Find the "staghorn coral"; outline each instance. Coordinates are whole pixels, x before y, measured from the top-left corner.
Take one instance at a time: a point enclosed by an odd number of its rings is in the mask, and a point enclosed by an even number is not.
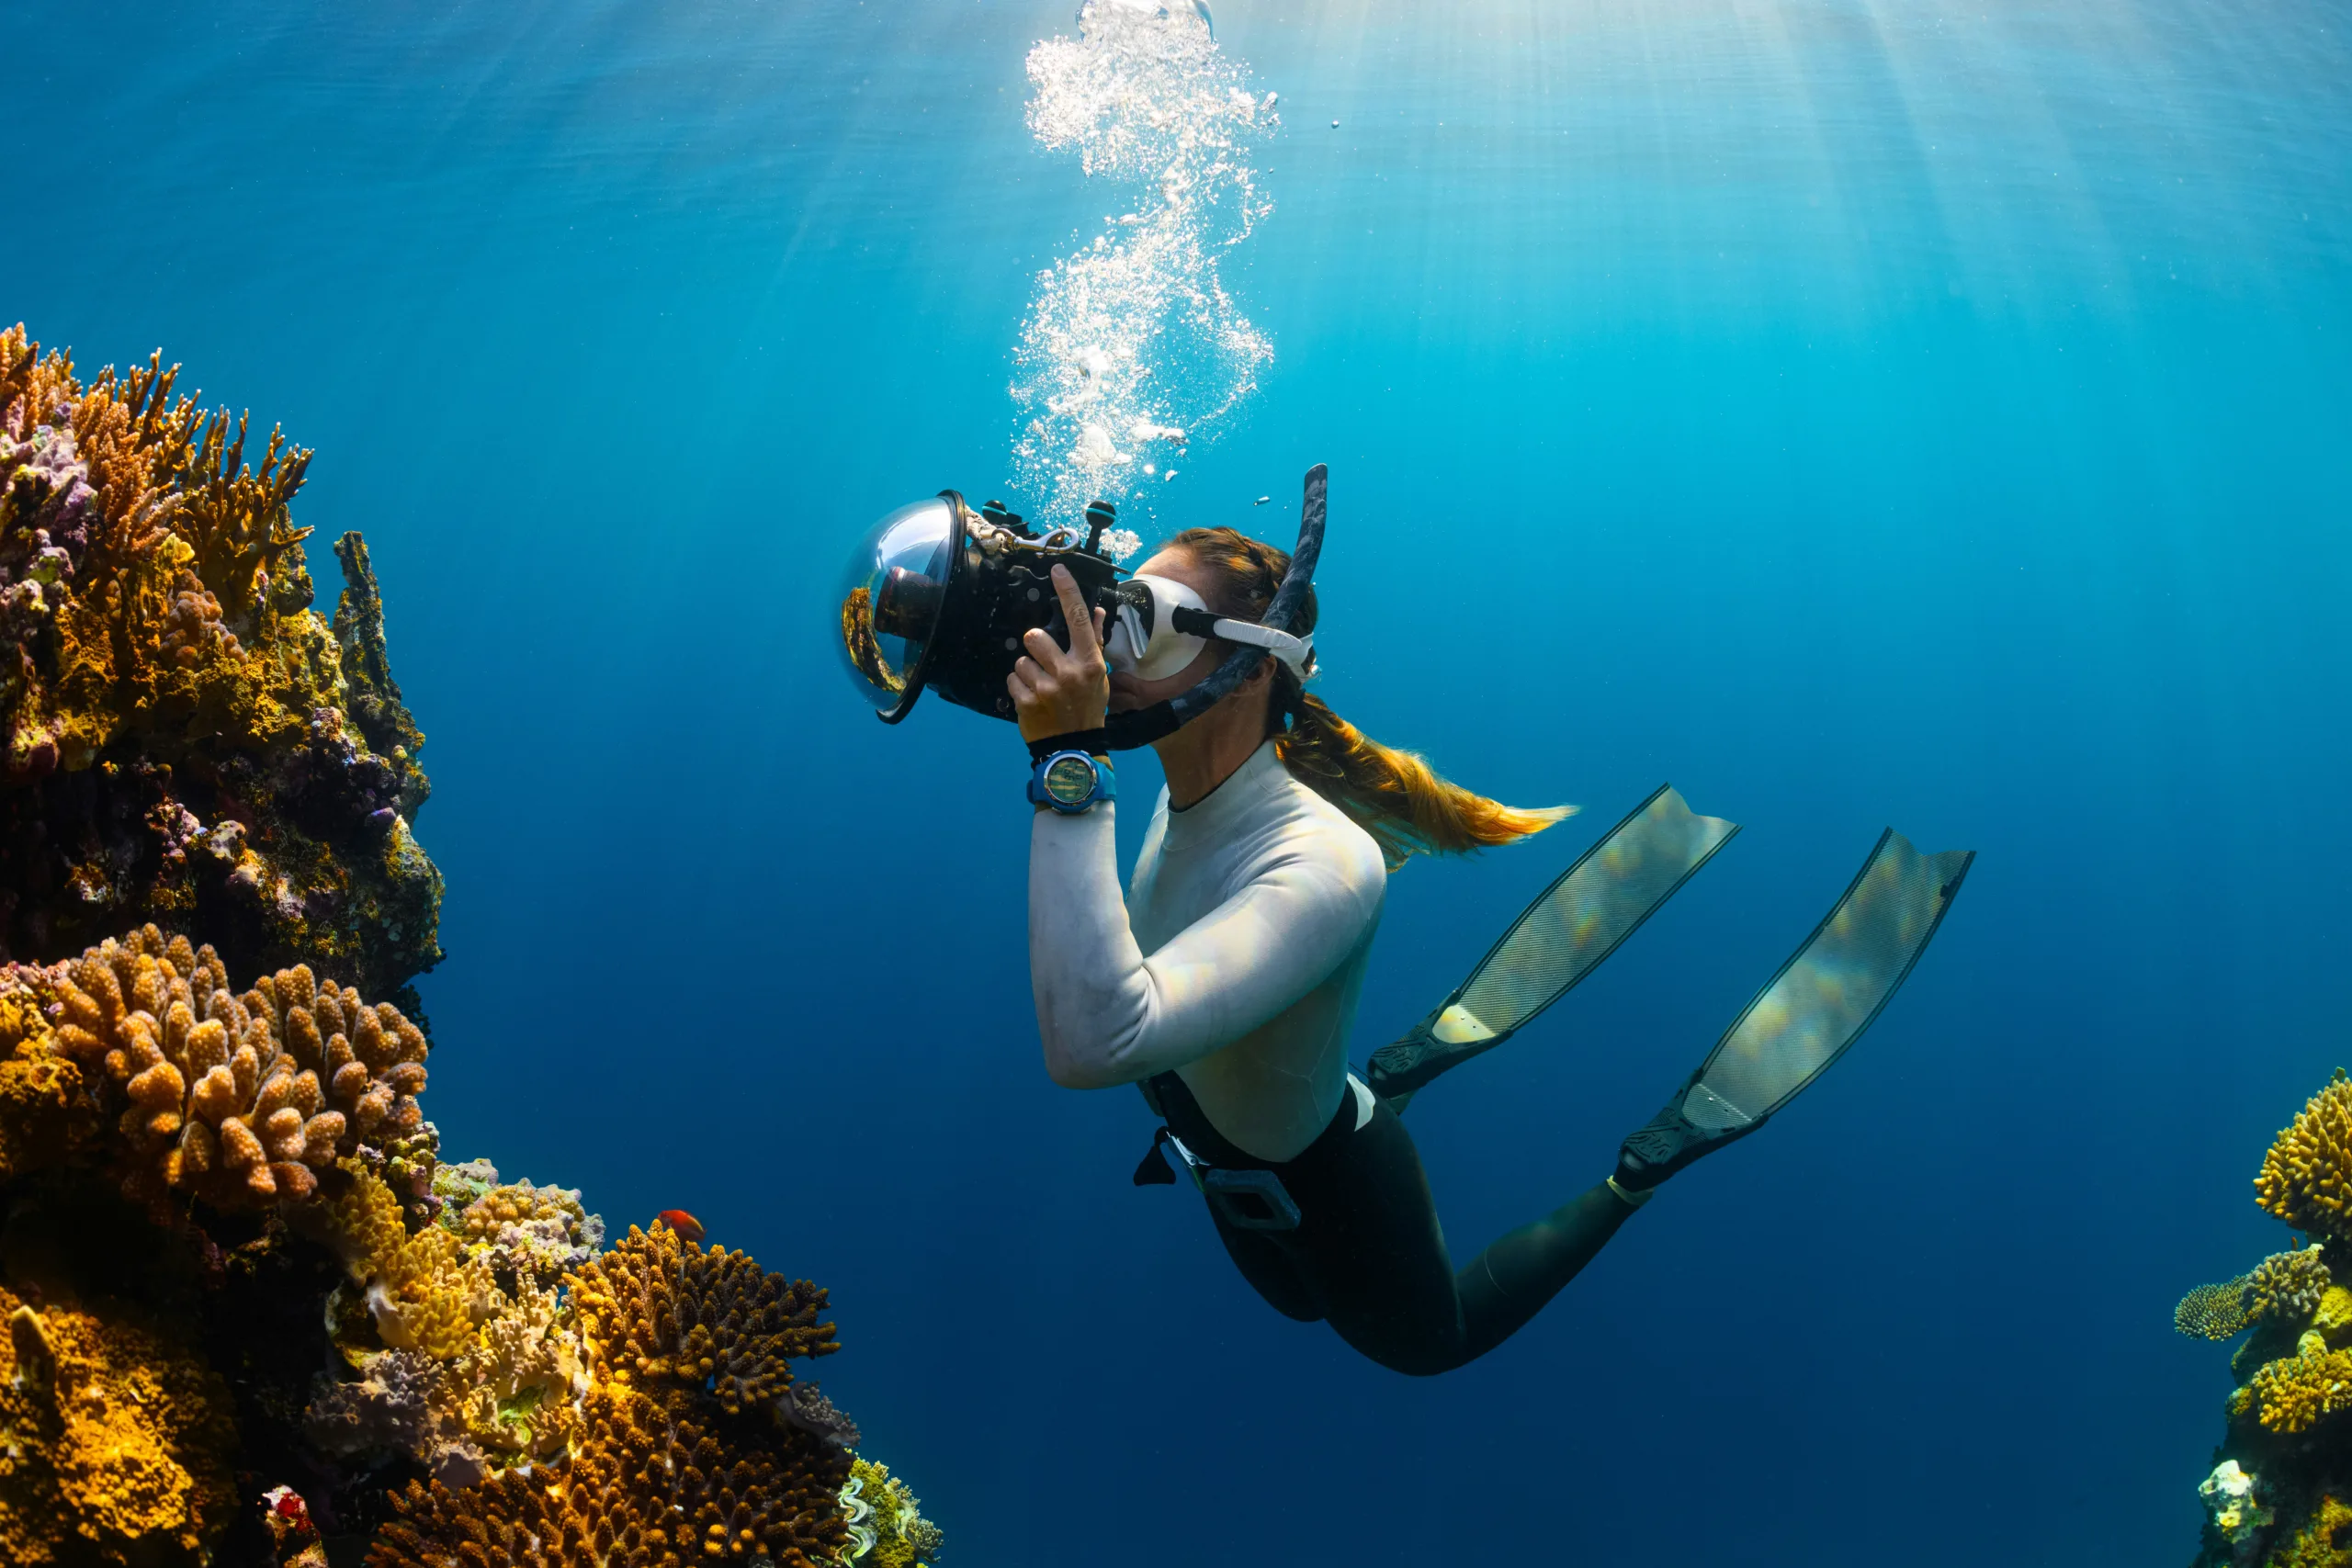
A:
[[[92,1081],[106,1084],[105,1107],[115,1115],[125,1193],[151,1201],[178,1190],[226,1209],[312,1195],[321,1171],[374,1144],[413,1137],[425,1126],[415,1098],[425,1083],[425,1037],[389,1003],[371,1007],[301,966],[263,978],[242,998],[232,995],[219,954],[147,926],[121,942],[111,939],[52,971],[18,972],[18,981],[47,996],[57,1015],[51,1049]]]
[[[936,1563],[944,1545],[944,1532],[921,1515],[919,1500],[903,1481],[892,1476],[887,1466],[861,1458],[854,1462],[852,1477],[840,1493],[840,1502],[850,1534],[850,1544],[842,1562],[861,1568],[910,1568]]]
[[[639,1388],[600,1387],[587,1396],[582,1441],[565,1470],[510,1470],[464,1492],[414,1483],[397,1501],[400,1517],[380,1533],[368,1558],[369,1568],[441,1568],[453,1562],[531,1568],[645,1568],[695,1562],[770,1562],[779,1568],[816,1568],[837,1561],[849,1535],[836,1499],[851,1462],[845,1454],[795,1431],[699,1413],[706,1401],[676,1390],[659,1399]]]
[[[2274,1142],[2255,1181],[2258,1201],[2265,1210],[2294,1227],[2352,1242],[2352,1084],[2341,1067]]]
[[[2188,1337],[2217,1340],[2230,1338],[2248,1325],[2254,1315],[2247,1291],[2247,1277],[2242,1276],[2227,1281],[2198,1286],[2187,1293],[2177,1305],[2174,1319],[2177,1331]]]
[[[161,1565],[202,1563],[229,1521],[235,1493],[228,1461],[235,1446],[229,1390],[187,1345],[112,1311],[93,1306],[33,1308],[0,1286],[0,1312],[10,1318],[7,1344],[0,1349],[0,1560],[14,1568],[69,1568],[80,1564]]]
[[[597,1377],[644,1383],[669,1379],[707,1386],[729,1416],[770,1403],[794,1381],[786,1359],[829,1355],[839,1349],[833,1324],[816,1321],[827,1303],[827,1292],[808,1282],[765,1273],[745,1254],[684,1241],[665,1225],[650,1234],[632,1224],[625,1239],[571,1280]]]
[[[249,465],[246,421],[200,411],[157,356],[122,375],[109,367],[84,385],[63,353],[42,354],[18,326],[0,334],[0,955],[48,961],[150,919],[179,925],[199,916],[206,934],[241,969],[317,964],[381,995],[436,963],[440,877],[407,827],[430,789],[414,758],[422,741],[385,661],[380,596],[356,535],[339,545],[347,585],[332,626],[311,607],[313,590],[289,507],[311,457],[275,432]]]
[[[2245,1277],[2254,1316],[2275,1322],[2298,1322],[2311,1319],[2333,1284],[2319,1246],[2274,1254],[2263,1260]]]

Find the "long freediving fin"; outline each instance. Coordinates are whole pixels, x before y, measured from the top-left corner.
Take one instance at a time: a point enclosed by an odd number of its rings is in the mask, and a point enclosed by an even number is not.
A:
[[[1907,976],[1939,927],[1975,856],[1962,850],[1925,857],[1891,828],[1885,830],[1846,892],[1808,938],[1743,1010],[1698,1069],[1655,1118],[1623,1143],[1615,1179],[1627,1190],[1645,1190],[1710,1151],[1748,1134],[1814,1081],[1869,1028]]]
[[[1664,784],[1548,886],[1519,917],[1453,993],[1403,1038],[1372,1054],[1367,1085],[1395,1111],[1401,1111],[1413,1093],[1447,1070],[1505,1042],[1598,966],[1739,830],[1733,822],[1694,814],[1672,786]]]

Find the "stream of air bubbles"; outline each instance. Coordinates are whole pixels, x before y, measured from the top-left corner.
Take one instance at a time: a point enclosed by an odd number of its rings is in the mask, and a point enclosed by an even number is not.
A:
[[[1078,36],[1043,39],[1028,54],[1027,128],[1046,150],[1076,152],[1083,175],[1119,198],[1099,233],[1041,274],[1013,359],[1012,395],[1020,421],[1012,449],[1015,488],[1050,521],[1072,521],[1091,499],[1111,498],[1131,515],[1150,513],[1152,492],[1177,478],[1189,441],[1204,437],[1251,390],[1273,350],[1228,294],[1219,269],[1225,258],[1271,210],[1251,160],[1279,127],[1275,94],[1253,91],[1245,64],[1219,51],[1205,5],[1194,0],[1087,0],[1078,14]]]

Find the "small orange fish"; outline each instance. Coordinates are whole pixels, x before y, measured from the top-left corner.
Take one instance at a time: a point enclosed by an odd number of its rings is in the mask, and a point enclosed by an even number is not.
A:
[[[658,1213],[655,1218],[657,1224],[666,1225],[685,1242],[700,1243],[705,1236],[705,1227],[690,1213],[678,1209],[667,1209]]]

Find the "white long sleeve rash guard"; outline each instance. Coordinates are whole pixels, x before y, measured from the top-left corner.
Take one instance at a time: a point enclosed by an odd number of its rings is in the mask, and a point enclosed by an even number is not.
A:
[[[1118,886],[1112,805],[1072,816],[1040,810],[1034,824],[1030,879],[1030,939],[1033,983],[1046,1067],[1057,1083],[1082,1089],[1134,1083],[1170,1069],[1179,1073],[1216,1130],[1243,1151],[1270,1161],[1288,1160],[1303,1151],[1333,1119],[1347,1084],[1346,1044],[1385,895],[1385,865],[1371,835],[1281,765],[1271,739],[1210,795],[1182,811],[1170,810],[1163,789],[1124,906]]]

